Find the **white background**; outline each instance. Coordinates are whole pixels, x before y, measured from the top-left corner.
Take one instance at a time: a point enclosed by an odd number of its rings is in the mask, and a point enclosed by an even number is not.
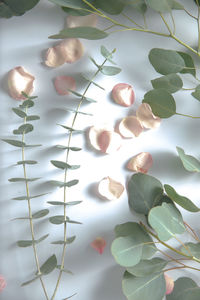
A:
[[[120,119],[135,112],[147,91],[151,89],[150,80],[159,76],[148,61],[148,52],[154,47],[183,50],[176,42],[165,38],[137,32],[126,32],[115,34],[104,40],[96,41],[82,40],[85,48],[85,56],[74,65],[65,65],[55,69],[49,69],[42,64],[45,50],[56,42],[47,38],[63,29],[66,15],[59,8],[43,0],[32,10],[21,17],[0,20],[0,58],[1,62],[0,119],[1,138],[12,138],[12,130],[20,125],[18,117],[10,109],[17,106],[18,102],[9,97],[7,90],[7,72],[17,66],[23,66],[36,77],[34,95],[39,95],[32,113],[40,115],[41,120],[34,122],[34,132],[27,135],[27,140],[31,143],[42,143],[43,147],[26,151],[26,159],[37,159],[38,165],[28,167],[28,176],[41,177],[41,180],[31,185],[32,194],[51,192],[49,195],[32,201],[33,212],[46,207],[50,209],[50,215],[62,214],[61,208],[49,207],[46,201],[63,200],[62,190],[54,189],[47,180],[62,180],[63,172],[51,166],[50,160],[64,160],[65,154],[53,146],[66,143],[67,136],[62,128],[56,125],[58,123],[70,125],[71,115],[64,110],[65,107],[75,107],[78,102],[72,97],[56,95],[52,81],[57,75],[71,75],[77,77],[78,91],[84,91],[84,84],[79,77],[79,72],[92,73],[96,70],[88,59],[88,55],[93,56],[100,64],[102,60],[99,49],[102,44],[111,50],[117,48],[115,60],[123,70],[120,74],[114,77],[99,76],[98,82],[106,88],[105,93],[95,87],[90,89],[88,95],[98,100],[97,104],[83,105],[83,110],[93,113],[94,117],[80,117],[76,125],[86,130],[98,120],[109,121],[114,127]],[[178,116],[163,120],[159,130],[147,131],[137,138],[123,141],[121,149],[113,155],[102,155],[93,150],[87,139],[87,133],[80,137],[74,137],[72,145],[83,147],[83,151],[73,154],[70,162],[82,165],[81,169],[72,174],[73,178],[79,178],[81,184],[69,190],[68,200],[83,200],[83,204],[69,209],[68,214],[71,218],[84,223],[67,227],[69,236],[76,235],[76,241],[67,248],[65,267],[74,272],[74,276],[63,274],[61,284],[56,299],[60,300],[74,293],[79,293],[73,298],[79,300],[125,300],[121,290],[121,279],[124,269],[117,266],[110,252],[110,246],[114,236],[113,230],[116,224],[138,220],[138,216],[132,214],[129,210],[126,191],[118,201],[110,202],[100,199],[97,193],[97,183],[104,177],[110,175],[126,185],[132,173],[126,170],[125,165],[130,158],[141,151],[148,151],[153,155],[154,164],[149,173],[165,183],[173,185],[178,192],[189,197],[199,205],[199,175],[186,172],[177,157],[176,146],[184,148],[186,152],[199,158],[200,141],[199,136],[200,121]],[[32,248],[17,248],[16,241],[30,238],[30,231],[27,221],[10,221],[14,218],[27,215],[26,201],[11,201],[11,198],[23,195],[25,191],[23,184],[9,183],[8,178],[22,176],[22,168],[13,165],[22,158],[19,150],[0,141],[0,186],[1,190],[0,231],[0,273],[4,275],[7,281],[7,287],[0,295],[1,300],[37,300],[44,299],[39,281],[21,289],[20,284],[32,278],[35,268]],[[47,218],[35,222],[36,239],[49,232],[49,238],[38,246],[38,250],[41,264],[51,255],[55,253],[60,264],[61,247],[49,244],[55,240],[62,239],[63,227],[50,224]],[[133,86],[136,94],[136,101],[132,108],[124,108],[115,104],[111,99],[110,92],[114,84],[125,81]],[[177,11],[175,15],[177,22],[177,35],[194,47],[197,45],[197,31],[195,22],[183,12]],[[178,112],[200,116],[200,104],[185,91],[175,94]],[[102,257],[91,248],[90,243],[98,236],[103,236],[108,244]],[[148,22],[157,30],[164,29],[159,17],[152,13],[148,15]],[[198,215],[183,212],[187,222],[198,230]],[[58,273],[56,271],[45,279],[51,296]],[[179,276],[190,276],[198,282],[197,274],[185,271],[170,274],[175,278]],[[190,76],[184,76],[184,87],[193,87],[197,82]],[[195,5],[182,1],[195,14]],[[106,26],[106,22],[99,21],[101,29]],[[139,21],[139,15],[134,17]]]

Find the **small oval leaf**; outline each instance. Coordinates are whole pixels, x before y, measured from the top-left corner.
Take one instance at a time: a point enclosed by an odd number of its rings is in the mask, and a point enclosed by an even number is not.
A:
[[[81,38],[91,40],[96,40],[106,38],[108,35],[109,34],[105,32],[93,27],[75,27],[73,28],[67,28],[63,30],[60,31],[59,34],[49,36],[50,39],[58,39],[75,38]]]

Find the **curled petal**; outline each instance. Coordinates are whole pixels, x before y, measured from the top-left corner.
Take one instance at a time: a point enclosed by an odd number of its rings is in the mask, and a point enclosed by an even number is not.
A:
[[[141,133],[143,130],[143,128],[139,120],[134,116],[129,116],[123,119],[122,120],[119,125],[119,131],[123,137],[127,138],[131,138],[135,136],[138,137]]]
[[[69,90],[67,89],[75,90],[76,87],[76,83],[74,78],[69,76],[59,76],[55,78],[54,83],[55,88],[58,94],[62,95],[66,95],[70,94]]]
[[[136,112],[137,117],[142,124],[145,128],[153,129],[159,127],[161,122],[161,119],[153,114],[152,110],[149,104],[145,103],[142,103],[139,107],[137,111]]]
[[[119,182],[116,181],[109,177],[106,177],[101,180],[99,184],[98,189],[99,194],[108,200],[115,200],[119,198],[122,194],[124,190],[124,186]]]
[[[127,168],[132,171],[144,173],[147,173],[149,169],[152,165],[153,164],[153,160],[151,154],[147,152],[142,152],[131,158],[131,159],[128,163]]]
[[[82,57],[84,53],[84,49],[82,44],[79,39],[73,38],[71,38],[69,39],[64,40],[59,44],[62,49],[63,49],[65,57],[65,62],[69,63],[73,63],[77,61]]]
[[[91,243],[91,247],[101,254],[104,252],[104,248],[106,247],[106,242],[102,237],[98,237]]]
[[[103,128],[97,128],[93,126],[93,127],[90,128],[89,135],[89,139],[92,146],[96,149],[104,153],[110,154],[111,153],[116,151],[120,148],[121,144],[121,138],[119,134],[111,130],[110,130]]]
[[[68,28],[77,27],[87,26],[91,27],[95,27],[97,23],[97,16],[94,14],[89,14],[91,15],[81,16],[67,16],[66,21],[66,25]]]
[[[60,48],[60,44],[57,45],[57,46],[50,48],[47,50],[45,64],[50,67],[57,67],[62,65],[66,62],[66,58],[64,49],[61,46]]]
[[[120,83],[116,85],[115,85],[112,90],[112,97],[114,101],[120,105],[127,107],[132,105],[134,103],[135,99],[135,95],[133,90],[131,86],[131,85],[124,83]]]
[[[164,275],[166,283],[166,295],[167,295],[171,294],[174,288],[174,280],[169,276],[165,274]]]
[[[6,286],[6,282],[5,278],[1,275],[0,276],[0,293]]]
[[[24,69],[23,67],[19,66],[10,71],[8,75],[8,85],[10,96],[15,99],[19,100],[23,100],[27,99],[20,93],[24,92],[28,95],[32,95],[31,94],[33,90],[33,83],[35,79],[35,77],[33,76]]]

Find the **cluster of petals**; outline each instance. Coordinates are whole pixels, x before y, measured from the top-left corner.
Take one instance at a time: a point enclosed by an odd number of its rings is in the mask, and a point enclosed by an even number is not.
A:
[[[76,82],[74,78],[70,76],[57,76],[54,80],[54,85],[56,90],[59,95],[69,95],[70,93],[69,89],[74,91],[76,88]]]
[[[89,139],[91,144],[95,149],[108,154],[112,153],[118,150],[121,146],[121,136],[117,133],[111,128],[105,125],[106,126],[100,126],[98,127],[92,126],[89,131]]]
[[[113,179],[108,176],[108,177],[103,178],[99,183],[98,187],[98,191],[101,196],[107,200],[117,200],[121,196],[124,191],[125,188],[124,187],[121,183]]]
[[[1,275],[0,276],[0,292],[3,291],[3,290],[6,286],[6,282],[5,278]]]
[[[91,247],[96,250],[99,254],[103,254],[104,250],[106,246],[106,243],[105,239],[101,238],[103,237],[98,237],[91,243]]]
[[[143,173],[146,174],[151,167],[153,163],[153,160],[151,154],[147,152],[141,152],[130,159],[127,165],[127,168],[132,171],[137,172]]]
[[[166,295],[167,295],[171,294],[174,288],[174,281],[171,277],[166,274],[164,274],[166,285]]]
[[[21,66],[18,66],[9,71],[8,76],[8,87],[9,93],[11,97],[17,100],[23,100],[27,99],[22,95],[22,92],[26,93],[27,95],[31,95],[31,92],[32,94],[34,88],[33,84],[35,79],[35,77],[29,73]]]
[[[66,27],[70,28],[79,27],[96,27],[97,23],[97,16],[94,14],[88,14],[90,15],[82,16],[73,16],[71,15],[67,16],[66,21]]]
[[[131,85],[124,83],[119,83],[115,85],[112,90],[112,97],[115,102],[120,105],[127,107],[131,106],[134,103],[135,99],[135,94]]]
[[[77,61],[82,57],[84,53],[84,49],[82,44],[79,39],[74,38],[70,38],[64,40],[53,47],[49,48],[46,53],[45,64],[49,67],[57,67],[62,65],[65,63],[73,63]]]

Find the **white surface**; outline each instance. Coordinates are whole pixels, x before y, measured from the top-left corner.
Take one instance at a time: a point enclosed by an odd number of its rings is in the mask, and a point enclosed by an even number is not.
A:
[[[70,115],[64,111],[64,107],[76,107],[73,97],[57,96],[51,80],[59,75],[74,75],[78,78],[78,72],[95,72],[94,68],[86,56],[91,55],[100,62],[102,61],[98,48],[103,44],[109,49],[118,48],[114,59],[123,70],[118,76],[112,77],[99,76],[98,82],[106,88],[105,93],[96,88],[90,88],[88,95],[98,99],[98,104],[86,105],[82,108],[95,114],[94,118],[80,117],[76,127],[81,126],[86,129],[97,120],[109,121],[114,127],[118,120],[136,110],[143,98],[144,93],[151,89],[150,80],[160,76],[153,69],[147,58],[149,50],[154,47],[183,50],[181,46],[172,40],[147,34],[130,32],[115,34],[105,40],[97,41],[83,41],[86,51],[84,58],[74,65],[65,65],[56,69],[48,69],[41,64],[44,54],[44,50],[55,43],[47,38],[64,27],[65,15],[58,7],[43,0],[34,9],[23,16],[0,21],[1,97],[1,110],[0,125],[2,138],[12,138],[12,130],[18,126],[19,118],[10,110],[19,104],[9,97],[7,93],[6,80],[7,72],[16,66],[23,66],[36,77],[35,94],[39,97],[32,112],[41,116],[41,120],[35,123],[35,131],[26,137],[32,143],[43,143],[42,147],[27,151],[26,158],[38,160],[39,165],[28,167],[28,175],[43,178],[30,186],[32,193],[52,191],[48,196],[32,201],[34,211],[43,208],[50,208],[50,215],[62,214],[61,208],[49,207],[46,201],[62,200],[62,191],[54,189],[46,181],[63,179],[63,172],[50,165],[50,160],[64,159],[64,153],[53,146],[67,142],[65,132],[57,123],[70,124]],[[117,224],[138,219],[129,212],[126,191],[118,201],[108,202],[99,199],[96,192],[97,182],[107,175],[112,176],[126,184],[131,174],[124,167],[130,157],[142,151],[148,151],[153,155],[154,165],[149,174],[153,175],[165,183],[172,184],[180,193],[190,197],[198,204],[199,200],[199,176],[185,172],[177,156],[176,145],[184,148],[186,152],[198,157],[200,145],[199,132],[200,121],[179,117],[163,120],[160,129],[143,133],[140,137],[132,140],[123,140],[123,147],[112,156],[99,154],[89,146],[86,137],[74,137],[72,144],[82,146],[84,151],[75,153],[71,161],[82,165],[81,169],[71,174],[75,178],[79,177],[80,183],[78,187],[70,189],[70,200],[84,200],[81,205],[69,209],[70,218],[83,222],[83,225],[69,226],[69,235],[77,235],[76,241],[67,250],[65,266],[74,272],[74,276],[63,274],[61,285],[56,299],[60,300],[76,292],[78,293],[74,300],[125,300],[121,290],[121,278],[124,270],[117,266],[110,252],[110,246],[114,237],[113,228]],[[35,269],[32,248],[16,248],[16,240],[31,238],[27,221],[9,221],[14,218],[27,214],[26,202],[11,201],[10,199],[24,194],[23,184],[9,183],[8,178],[20,176],[21,168],[12,166],[21,158],[20,151],[0,141],[0,159],[1,173],[0,184],[1,192],[0,229],[1,250],[0,271],[6,278],[8,285],[0,296],[1,300],[37,300],[44,299],[39,281],[23,288],[19,287],[21,283],[32,278]],[[62,239],[63,226],[51,225],[46,219],[35,222],[36,238],[50,232],[49,239],[37,246],[41,263],[55,252],[60,263],[61,247],[49,244],[52,240]],[[119,82],[125,82],[133,85],[136,93],[136,102],[132,108],[124,108],[117,105],[109,98],[112,86]],[[178,35],[191,44],[196,45],[196,24],[181,12],[176,12],[176,16],[179,21]],[[175,95],[178,112],[200,115],[200,103],[186,93],[182,92]],[[88,245],[97,235],[106,238],[107,246],[102,257]],[[196,228],[198,227],[198,215],[184,213],[187,222]],[[53,290],[57,271],[46,280],[50,296]],[[155,15],[150,15],[151,23],[159,29],[161,23]],[[185,87],[193,86],[195,80],[185,75]],[[176,275],[188,276],[192,272],[180,271]],[[85,88],[79,79],[80,92]],[[192,274],[193,278],[197,280],[197,274]]]

